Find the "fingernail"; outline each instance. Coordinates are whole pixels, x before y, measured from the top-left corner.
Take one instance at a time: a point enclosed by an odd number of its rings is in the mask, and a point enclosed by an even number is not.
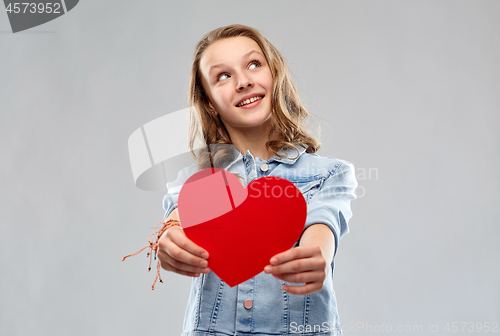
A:
[[[208,257],[208,253],[204,252],[203,252],[201,256],[202,258],[207,259]]]
[[[204,260],[200,262],[200,266],[202,267],[206,267],[208,264],[209,263],[205,260]]]
[[[268,265],[264,268],[264,270],[266,273],[270,273],[272,269],[272,267]]]
[[[274,257],[269,261],[272,263],[276,263],[277,262],[277,258],[274,258]]]

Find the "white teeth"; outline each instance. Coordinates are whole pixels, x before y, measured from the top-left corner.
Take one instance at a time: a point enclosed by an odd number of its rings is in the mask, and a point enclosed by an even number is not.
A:
[[[248,104],[257,100],[259,100],[263,98],[263,97],[259,96],[261,97],[253,97],[242,102],[237,106],[240,107],[244,105]]]

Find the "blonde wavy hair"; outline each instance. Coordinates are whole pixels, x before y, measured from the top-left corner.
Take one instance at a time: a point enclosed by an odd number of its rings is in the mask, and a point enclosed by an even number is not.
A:
[[[188,144],[192,157],[197,159],[200,170],[211,167],[222,168],[234,159],[234,149],[227,145],[232,144],[229,134],[219,116],[212,113],[209,104],[209,99],[204,90],[201,79],[200,62],[204,52],[211,44],[222,39],[242,36],[250,38],[258,44],[262,51],[270,68],[273,80],[273,89],[271,103],[272,111],[271,115],[272,125],[266,145],[266,149],[278,156],[283,157],[278,152],[286,147],[293,147],[299,152],[295,145],[299,144],[305,147],[307,153],[316,153],[322,144],[310,135],[304,123],[309,114],[301,103],[297,90],[293,82],[287,65],[282,55],[272,44],[255,29],[244,25],[235,24],[215,29],[204,36],[196,46],[193,59],[189,86],[188,103],[190,107],[190,123],[188,139]],[[199,151],[197,157],[193,150],[197,137],[201,137],[207,146]]]

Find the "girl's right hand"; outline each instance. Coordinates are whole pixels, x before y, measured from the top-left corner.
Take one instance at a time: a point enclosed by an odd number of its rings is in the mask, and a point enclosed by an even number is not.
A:
[[[208,252],[196,244],[186,236],[183,229],[178,226],[174,226],[167,229],[160,238],[158,242],[158,256],[163,269],[183,275],[194,277],[199,277],[201,273],[207,273],[211,270],[207,267],[208,263]]]

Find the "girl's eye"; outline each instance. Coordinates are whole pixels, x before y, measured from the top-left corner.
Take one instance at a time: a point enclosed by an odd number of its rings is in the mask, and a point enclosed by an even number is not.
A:
[[[261,62],[257,60],[255,60],[250,63],[249,69],[254,69],[261,66]],[[226,73],[222,73],[218,75],[217,78],[218,81],[224,80],[230,77],[230,75]],[[253,67],[254,66],[256,67]]]
[[[257,60],[255,60],[251,62],[250,65],[250,69],[254,69],[254,68],[262,66],[261,65],[261,63]],[[257,65],[256,67],[252,68],[252,65]]]
[[[226,74],[223,73],[218,76],[218,81],[220,81],[224,79],[227,79],[223,77],[226,76],[229,78],[229,76],[230,75]]]

